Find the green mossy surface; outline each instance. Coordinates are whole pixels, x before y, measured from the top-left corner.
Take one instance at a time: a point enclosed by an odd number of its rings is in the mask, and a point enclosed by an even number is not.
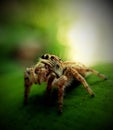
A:
[[[113,75],[112,71],[113,67],[113,64],[98,64],[100,65],[95,65],[93,68],[99,71],[108,76],[109,80],[103,80],[93,75],[89,76],[87,79],[88,84],[89,84],[94,92],[95,92],[96,96],[92,98],[90,96],[86,91],[81,84],[75,88],[68,92],[64,98],[64,102],[63,111],[62,115],[58,115],[57,110],[57,102],[56,100],[52,100],[54,103],[49,107],[48,108],[45,104],[45,100],[46,100],[44,95],[46,86],[45,82],[41,86],[33,85],[29,98],[29,104],[26,106],[23,105],[23,95],[24,91],[23,80],[23,70],[16,69],[12,72],[0,75],[0,129],[5,130],[60,130],[95,130],[102,130],[113,129],[113,124],[112,126],[113,120]]]

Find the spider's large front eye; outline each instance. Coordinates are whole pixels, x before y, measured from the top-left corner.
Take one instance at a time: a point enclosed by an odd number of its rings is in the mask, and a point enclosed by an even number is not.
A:
[[[42,55],[41,58],[44,59],[48,59],[50,57],[47,55]]]

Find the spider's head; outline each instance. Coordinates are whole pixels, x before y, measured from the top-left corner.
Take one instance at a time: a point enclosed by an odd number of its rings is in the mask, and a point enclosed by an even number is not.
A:
[[[40,62],[48,65],[50,70],[52,71],[59,76],[61,76],[63,71],[62,61],[58,56],[49,54],[45,54],[41,56],[40,61]]]

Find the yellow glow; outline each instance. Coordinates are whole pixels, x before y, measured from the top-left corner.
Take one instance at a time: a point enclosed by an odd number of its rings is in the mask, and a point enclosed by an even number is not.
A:
[[[68,32],[67,35],[69,50],[68,54],[68,58],[73,61],[78,61],[86,64],[89,65],[93,64],[94,59],[95,55],[96,46],[95,42],[96,43],[95,39],[97,38],[96,35],[95,29],[90,27],[90,26],[78,24],[76,24],[76,26],[73,25]]]

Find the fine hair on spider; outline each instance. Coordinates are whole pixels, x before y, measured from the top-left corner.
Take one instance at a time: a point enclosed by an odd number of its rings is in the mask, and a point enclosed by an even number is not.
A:
[[[24,75],[25,86],[24,97],[24,103],[26,104],[28,100],[29,90],[30,92],[30,88],[34,82],[36,84],[41,84],[42,82],[46,82],[47,84],[46,90],[47,98],[47,99],[49,103],[52,88],[55,86],[57,87],[58,91],[58,112],[61,113],[62,113],[63,103],[63,97],[65,88],[71,84],[73,80],[78,81],[83,84],[84,87],[91,96],[93,96],[95,95],[91,88],[89,86],[85,78],[87,74],[89,72],[101,78],[106,80],[107,78],[106,76],[102,74],[95,70],[88,67],[87,67],[81,63],[77,62],[66,61],[62,61],[58,56],[49,54],[46,54],[42,55],[38,62],[35,66],[31,68],[27,68]]]

